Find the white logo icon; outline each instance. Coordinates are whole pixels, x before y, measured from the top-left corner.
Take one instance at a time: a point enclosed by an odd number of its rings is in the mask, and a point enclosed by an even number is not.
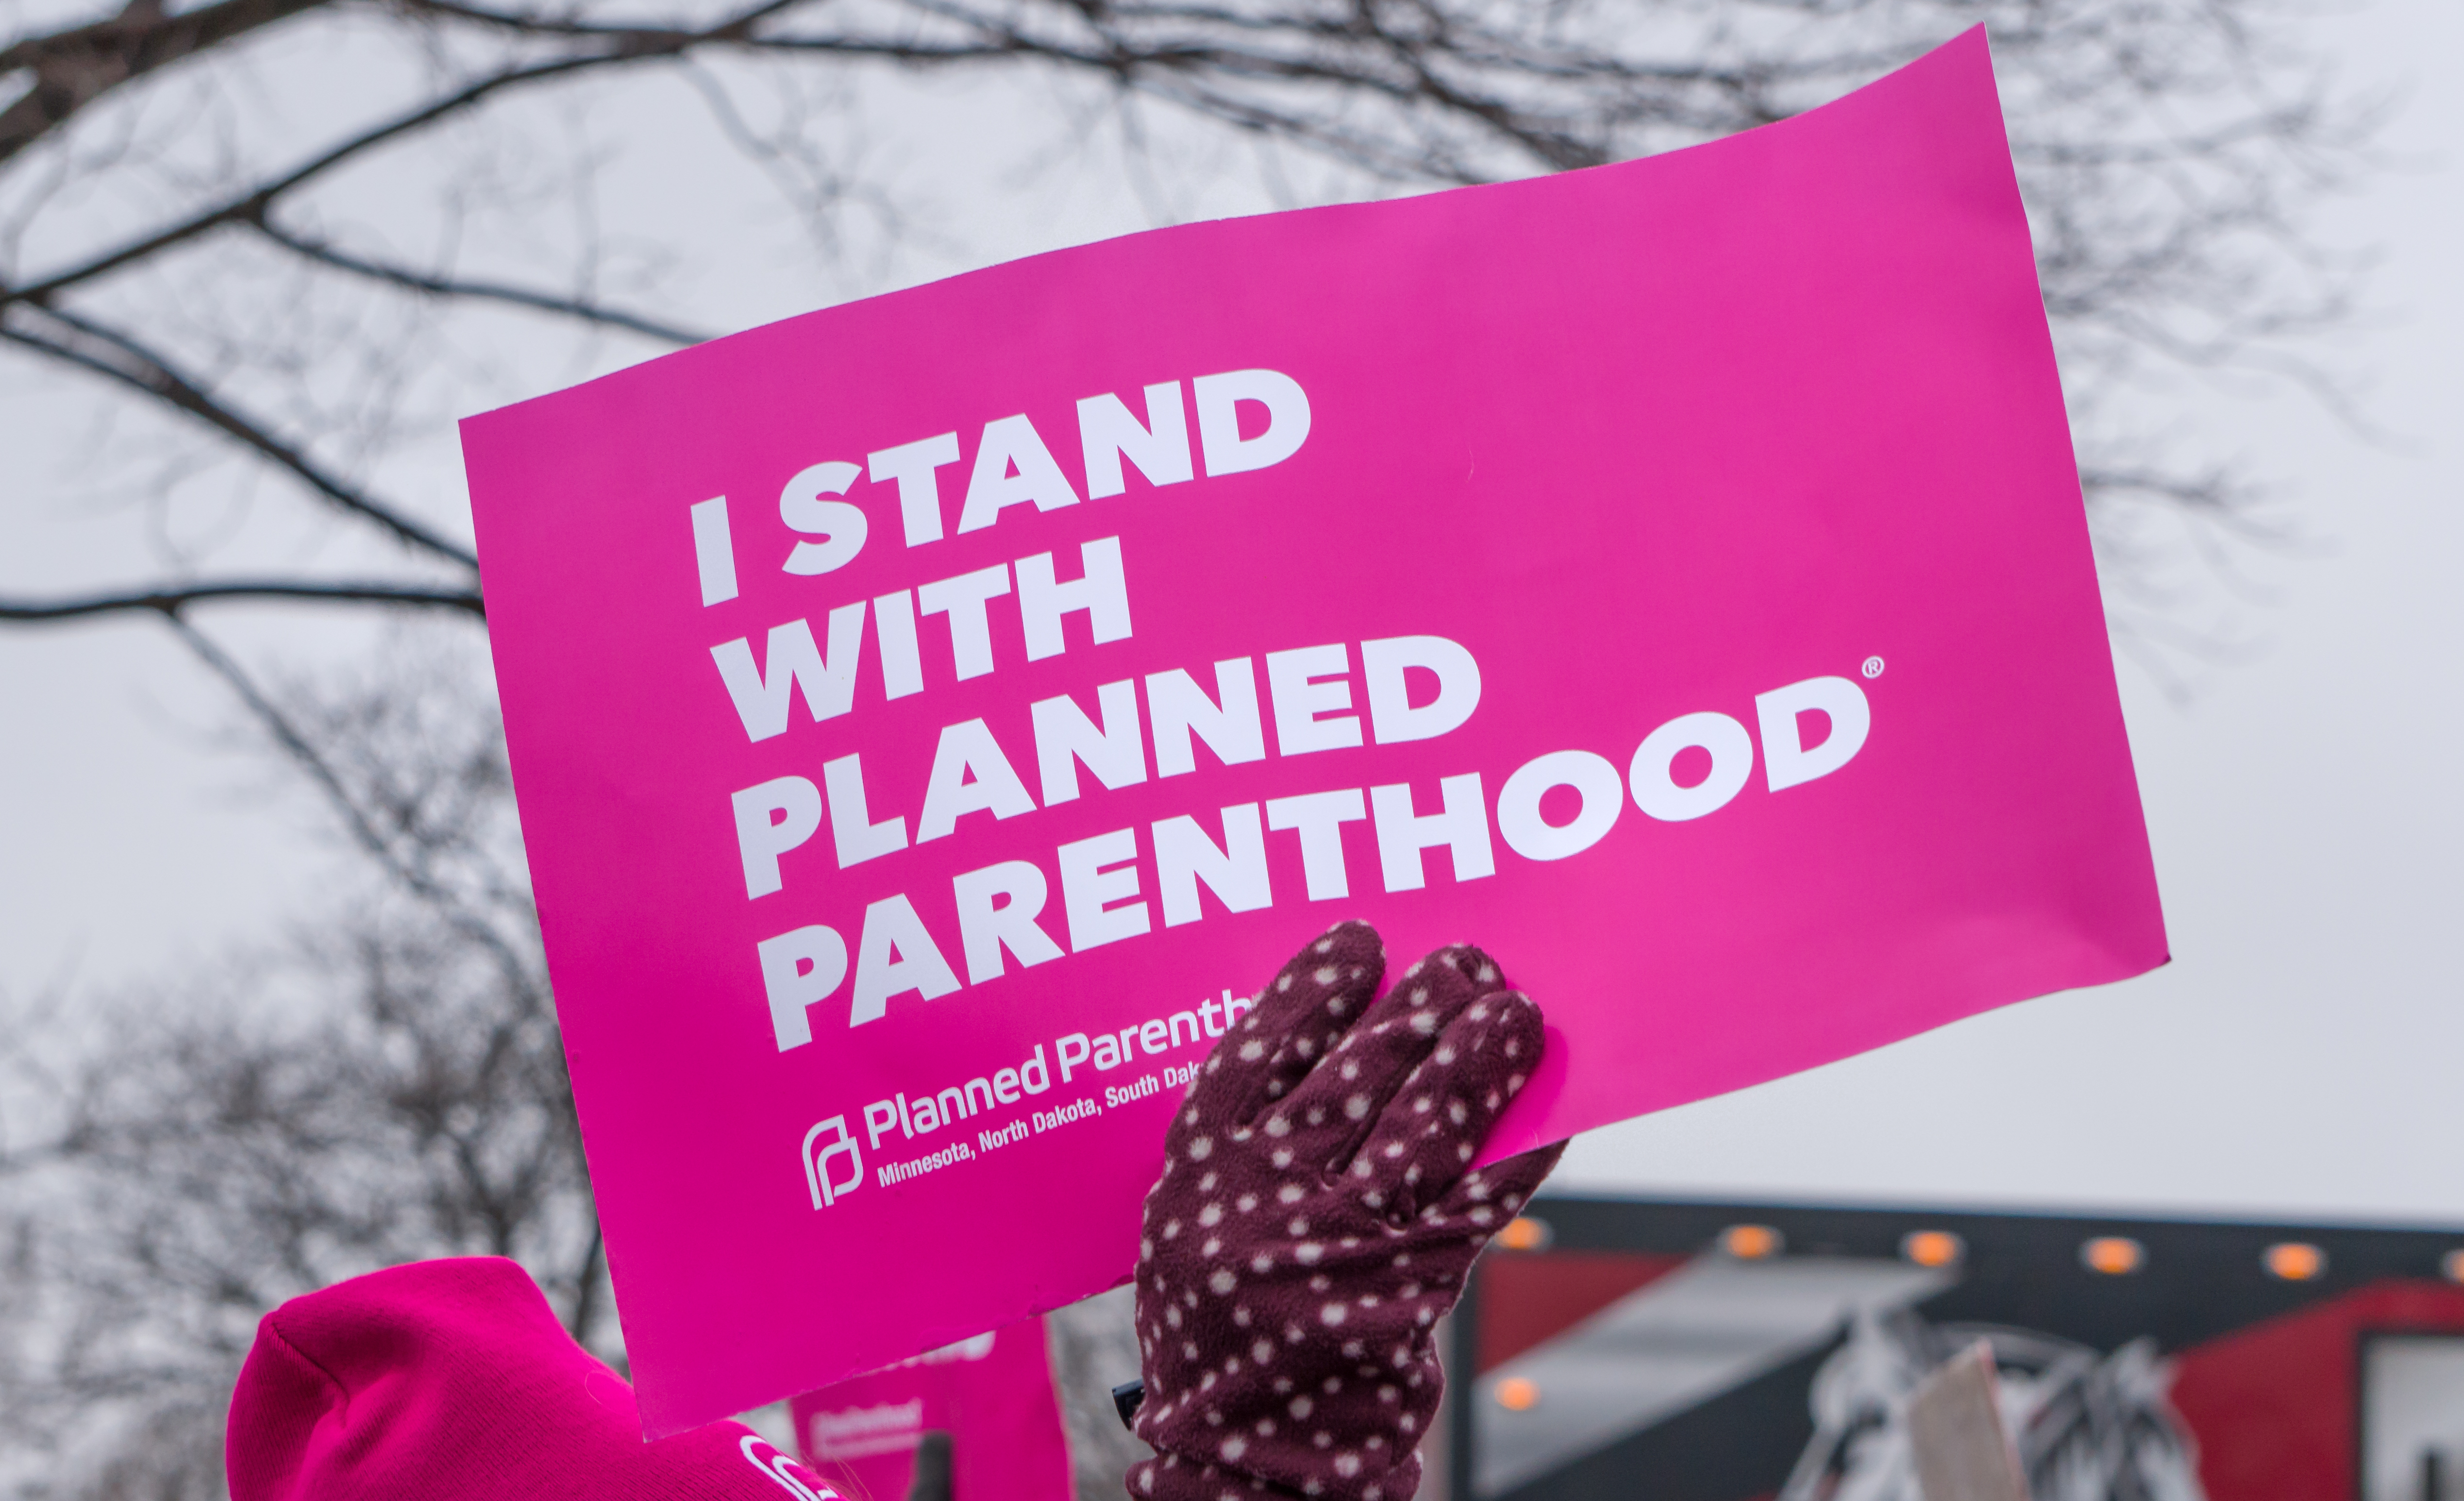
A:
[[[819,1210],[832,1203],[839,1197],[862,1185],[863,1170],[857,1143],[842,1114],[818,1122],[806,1133],[803,1145],[803,1159],[813,1208]],[[843,1182],[837,1180],[831,1159],[844,1156],[847,1175]],[[825,1139],[825,1134],[836,1139]]]
[[[840,1501],[837,1492],[825,1486],[808,1486],[800,1477],[790,1461],[757,1436],[746,1435],[739,1442],[739,1453],[758,1470],[778,1484],[799,1501]],[[767,1451],[767,1459],[758,1450]]]

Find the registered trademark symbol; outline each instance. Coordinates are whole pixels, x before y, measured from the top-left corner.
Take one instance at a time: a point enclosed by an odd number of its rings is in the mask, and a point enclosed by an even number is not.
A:
[[[1869,679],[1877,678],[1884,673],[1885,664],[1883,658],[1879,655],[1872,655],[1863,660],[1861,667],[1863,676]]]

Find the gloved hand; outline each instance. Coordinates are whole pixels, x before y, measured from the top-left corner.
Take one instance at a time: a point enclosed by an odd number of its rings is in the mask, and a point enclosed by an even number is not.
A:
[[[1433,1326],[1459,1297],[1470,1265],[1490,1235],[1509,1221],[1558,1159],[1562,1142],[1474,1172],[1467,1170],[1490,1126],[1529,1077],[1544,1046],[1540,1013],[1477,948],[1444,948],[1413,965],[1379,998],[1384,951],[1373,928],[1346,922],[1308,946],[1287,965],[1208,1059],[1168,1132],[1164,1171],[1146,1199],[1135,1298],[1146,1394],[1134,1428],[1159,1454],[1130,1471],[1131,1493],[1162,1501],[1249,1501],[1259,1493],[1369,1501],[1410,1501],[1420,1476],[1417,1447],[1443,1393]]]

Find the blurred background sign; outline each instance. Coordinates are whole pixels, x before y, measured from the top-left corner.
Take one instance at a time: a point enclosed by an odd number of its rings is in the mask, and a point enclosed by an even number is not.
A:
[[[1999,1409],[2036,1501],[2448,1501],[2464,1439],[2464,1230],[1554,1197],[1539,1199],[1482,1262],[1456,1325],[1452,1465],[1453,1496],[1475,1501],[1573,1501],[1642,1495],[1662,1501],[1921,1501],[1905,1424],[1908,1399],[1946,1361],[1984,1340],[1997,1368]]]
[[[1070,1459],[1056,1394],[1043,1319],[1029,1318],[866,1375],[803,1395],[789,1404],[796,1448],[803,1459],[851,1501],[905,1501],[912,1490],[920,1442],[930,1433],[948,1434],[950,1482],[944,1501],[962,1496],[1002,1501],[1070,1501]]]

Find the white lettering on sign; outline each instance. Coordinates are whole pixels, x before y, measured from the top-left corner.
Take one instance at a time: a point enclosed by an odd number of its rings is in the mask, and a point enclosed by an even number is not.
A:
[[[809,577],[832,572],[855,560],[869,540],[870,520],[863,505],[847,497],[860,480],[888,493],[896,509],[905,545],[912,548],[944,540],[946,526],[938,473],[963,459],[957,430],[871,451],[862,465],[837,458],[803,467],[781,486],[778,508],[782,526],[797,537],[779,564],[784,573]],[[1152,488],[1191,481],[1197,475],[1179,381],[1144,386],[1145,419],[1137,418],[1116,393],[1105,392],[1075,403],[1087,498],[1103,499],[1126,494],[1125,460]],[[1251,369],[1199,377],[1193,382],[1208,477],[1267,469],[1295,455],[1309,435],[1311,412],[1306,392],[1290,376],[1272,370]],[[987,421],[979,430],[955,531],[961,534],[991,527],[1013,506],[1030,505],[1040,514],[1078,504],[1081,497],[1027,413]],[[691,528],[701,603],[707,608],[739,596],[727,499],[722,495],[691,505]],[[1264,415],[1256,432],[1243,437],[1243,407]]]
[[[924,692],[926,684],[917,618],[940,616],[946,625],[954,683],[990,675],[1001,666],[994,644],[996,603],[1015,599],[1014,615],[1027,663],[1062,654],[1080,629],[1090,647],[1130,639],[1133,620],[1120,539],[1107,536],[1079,545],[1079,577],[1060,580],[1050,551],[874,597],[870,610],[884,702]],[[759,742],[790,730],[794,698],[801,692],[813,724],[847,714],[855,707],[868,603],[860,601],[828,611],[826,652],[817,644],[808,616],[769,628],[763,653],[758,661],[749,637],[740,637],[710,649],[718,675],[750,741]]]
[[[1166,927],[1199,920],[1204,916],[1198,891],[1201,883],[1231,912],[1254,911],[1272,905],[1271,888],[1259,804],[1251,803],[1223,807],[1220,813],[1224,839],[1220,847],[1195,817],[1179,816],[1156,822],[1152,828],[1159,896]]]
[[[985,425],[957,530],[963,533],[993,525],[1004,507],[1030,502],[1041,512],[1079,503],[1078,497],[1025,415],[1018,414]]]
[[[937,477],[939,468],[958,462],[960,454],[955,431],[871,453],[867,461],[871,483],[895,485],[906,543],[910,548],[943,538]]]
[[[1440,877],[1458,884],[1496,874],[1498,839],[1517,857],[1547,862],[1575,857],[1612,836],[1628,801],[1652,820],[1678,824],[1712,815],[1745,792],[1757,757],[1755,737],[1733,716],[1701,711],[1668,719],[1641,738],[1624,771],[1595,750],[1559,750],[1533,757],[1505,778],[1493,800],[1479,770],[1368,786],[1341,786],[1158,819],[1046,848],[1045,859],[1010,858],[955,876],[948,898],[920,906],[903,891],[869,902],[855,929],[852,966],[845,935],[827,923],[802,923],[756,946],[780,1050],[810,1041],[807,1009],[845,990],[850,1026],[886,1017],[892,1005],[939,999],[1064,957],[1223,915],[1267,910],[1279,900],[1269,834],[1292,834],[1282,858],[1298,860],[1301,901],[1343,899],[1354,889],[1345,827],[1367,823],[1380,890],[1419,892]],[[873,821],[856,755],[826,763],[820,796],[805,778],[776,778],[735,794],[733,814],[749,898],[769,899],[793,883],[782,859],[831,821],[842,869],[906,849],[904,816]],[[1173,671],[1098,688],[1096,718],[1064,696],[1034,705],[1039,773],[1049,804],[1089,796],[1077,772],[1094,770],[1098,792],[1144,781],[1133,682],[1147,684],[1149,726],[1162,721],[1161,697],[1179,700],[1186,758],[1189,696],[1203,697],[1186,673]],[[1768,787],[1792,788],[1839,771],[1868,743],[1872,712],[1861,688],[1849,677],[1824,675],[1756,695]],[[946,837],[967,812],[990,811],[998,822],[1037,810],[1031,795],[983,718],[944,729],[917,837]],[[1133,1038],[1070,1035],[1054,1044],[1064,1081],[1080,1066],[1108,1068],[1128,1057]],[[1411,655],[1436,663],[1437,694],[1404,712],[1430,712],[1478,680],[1445,644],[1412,646]],[[1351,660],[1341,645],[1269,655],[1315,667]],[[1251,681],[1248,658],[1216,663],[1220,686]],[[951,949],[934,935],[936,923],[956,936]],[[1226,685],[1209,704],[1240,696]],[[946,954],[963,959],[963,982]]]
[[[1626,792],[1624,780],[1607,759],[1588,751],[1560,751],[1538,757],[1513,772],[1499,792],[1497,814],[1500,834],[1516,853],[1536,861],[1557,860],[1580,853],[1605,837],[1620,814]],[[1576,792],[1578,803],[1575,813],[1563,824],[1550,824],[1540,806],[1549,792],[1561,785]]]
[[[1153,819],[994,860],[952,877],[947,897],[895,890],[910,849],[1200,769],[1247,765],[1273,758],[1328,757],[1440,739],[1475,718],[1486,685],[1473,651],[1443,635],[1403,634],[1292,647],[1133,673],[941,725],[927,768],[890,760],[873,793],[860,751],[844,749],[809,771],[772,776],[729,797],[746,899],[786,909],[825,889],[831,910],[754,945],[778,1049],[810,1043],[812,1008],[845,995],[850,1027],[1067,957],[1209,918],[1348,898],[1369,871],[1389,894],[1495,875],[1499,840],[1513,856],[1543,863],[1574,858],[1614,837],[1629,801],[1650,821],[1677,825],[1714,815],[1745,793],[1759,759],[1770,794],[1833,775],[1859,756],[1871,732],[1870,703],[1853,676],[1816,675],[1754,695],[1752,724],[1710,709],[1673,717],[1645,733],[1621,763],[1594,747],[1547,751],[1503,776],[1469,768],[1374,784],[1358,773],[1320,787]],[[865,504],[894,500],[907,547],[1127,495],[1132,469],[1150,489],[1269,469],[1302,451],[1313,420],[1308,394],[1288,374],[1252,368],[1144,386],[1140,412],[1110,391],[1076,402],[1078,484],[1026,412],[984,421],[970,452],[954,430],[798,470],[779,493],[785,573],[822,578],[853,562],[871,533]],[[898,587],[764,628],[710,649],[720,685],[750,743],[859,714],[873,684],[888,702],[1133,641],[1134,617],[1121,536],[1080,541],[1070,578],[1054,548]],[[911,1099],[902,1094],[865,1108],[872,1147],[892,1125],[909,1137],[1045,1088],[1040,1047],[1032,1065]],[[1181,1042],[1170,1017],[1111,1035],[1070,1033],[1052,1043],[1061,1081]],[[737,599],[737,547],[725,497],[691,507],[696,572],[706,607]],[[967,479],[952,524],[940,472],[965,462]],[[1106,1089],[1108,1105],[1144,1097],[1157,1077]],[[1091,1097],[1044,1113],[1061,1124],[1101,1108]],[[869,893],[832,873],[862,869],[884,872]],[[1025,1138],[1005,1125],[980,1136],[987,1151]],[[1215,1037],[1211,1003],[1185,1022]],[[862,671],[869,639],[878,675]]]
[[[1186,671],[1177,669],[1146,676],[1145,685],[1158,778],[1189,773],[1197,768],[1191,742],[1193,735],[1207,747],[1221,764],[1229,765],[1265,760],[1265,739],[1252,659],[1243,656],[1214,663],[1215,694],[1211,699]]]
[[[1226,766],[1267,758],[1252,658],[1213,663],[1214,696],[1180,669],[1099,685],[1093,715],[1068,694],[1028,705],[1036,791],[1030,792],[1020,759],[982,717],[941,729],[912,839],[919,844],[950,836],[969,813],[989,812],[999,822],[1087,797],[1098,793],[1144,784],[1151,758],[1159,777],[1195,771],[1197,741]],[[789,883],[783,859],[810,840],[827,818],[841,870],[910,848],[907,814],[875,815],[859,754],[825,762],[822,790],[803,776],[773,779],[732,794],[733,815],[749,900],[778,893]],[[1360,644],[1378,740],[1429,739],[1466,723],[1479,701],[1479,671],[1468,651],[1444,637],[1419,636]],[[1294,723],[1276,736],[1276,755],[1362,745],[1358,716],[1329,716],[1349,706],[1349,647],[1338,644],[1266,653],[1279,714]],[[1160,885],[1167,925],[1196,898],[1187,883],[1200,874],[1234,912],[1265,906],[1265,878],[1248,855],[1244,826],[1201,856],[1194,829],[1175,825]],[[1349,894],[1337,824],[1369,818],[1368,806],[1356,787],[1265,803],[1265,829],[1295,832],[1305,855],[1310,900]],[[1401,667],[1429,665],[1438,690],[1426,704],[1406,702]],[[784,726],[786,679],[781,675],[777,714]],[[1141,681],[1147,698],[1143,720],[1137,703]]]
[[[852,561],[865,544],[869,532],[868,519],[860,507],[842,500],[823,500],[822,496],[843,496],[863,472],[855,464],[829,461],[807,468],[787,481],[779,501],[781,522],[800,535],[822,540],[796,541],[781,566],[783,572],[809,577],[832,571]]]
[[[862,1133],[848,1129],[847,1113],[831,1115],[806,1131],[802,1148],[811,1207],[822,1210],[864,1184],[863,1153],[883,1156],[884,1144],[926,1139],[961,1123],[975,1124],[974,1141],[952,1139],[916,1157],[876,1166],[874,1180],[882,1189],[1024,1142],[1049,1132],[1194,1084],[1204,1053],[1253,1004],[1224,987],[1218,996],[1107,1032],[1063,1034],[1052,1045],[1061,1086],[1070,1085],[1084,1072],[1105,1073],[1146,1059],[1178,1052],[1192,1055],[1186,1063],[1166,1062],[1121,1083],[1105,1083],[1100,1101],[1087,1093],[1040,1109],[1033,1098],[1055,1090],[1056,1081],[1041,1043],[1020,1063],[942,1086],[897,1092],[861,1108]],[[975,1359],[989,1350],[979,1351],[949,1349]]]
[[[1273,370],[1252,369],[1199,378],[1193,383],[1207,473],[1209,477],[1266,468],[1293,456],[1309,435],[1312,414],[1304,389],[1288,376]],[[1254,437],[1242,437],[1241,406],[1245,403],[1265,408],[1265,424]]]
[[[736,599],[738,591],[731,530],[724,496],[695,503],[689,509],[702,602],[705,607]]]
[[[1089,499],[1106,498],[1125,493],[1123,459],[1135,467],[1151,486],[1191,481],[1194,472],[1179,382],[1147,386],[1143,393],[1148,415],[1141,423],[1116,394],[1106,393],[1077,402],[1083,461]]]
[[[1352,707],[1349,653],[1344,644],[1336,643],[1266,653],[1265,668],[1273,702],[1278,752],[1283,756],[1359,746],[1363,741],[1358,717],[1344,712]]]
[[[1855,681],[1837,675],[1812,678],[1756,696],[1757,718],[1763,740],[1767,785],[1773,792],[1822,777],[1845,764],[1862,747],[1870,729],[1870,708],[1862,691]],[[1830,721],[1828,735],[1811,749],[1802,742],[1803,715],[1818,712]]]
[[[740,638],[712,648],[713,658],[749,739],[757,742],[784,733],[789,728],[793,696],[800,689],[813,723],[848,713],[853,704],[856,666],[861,648],[865,605],[860,602],[833,609],[827,618],[828,655],[823,656],[806,619],[794,620],[769,629],[764,663],[756,664],[748,639]]]

